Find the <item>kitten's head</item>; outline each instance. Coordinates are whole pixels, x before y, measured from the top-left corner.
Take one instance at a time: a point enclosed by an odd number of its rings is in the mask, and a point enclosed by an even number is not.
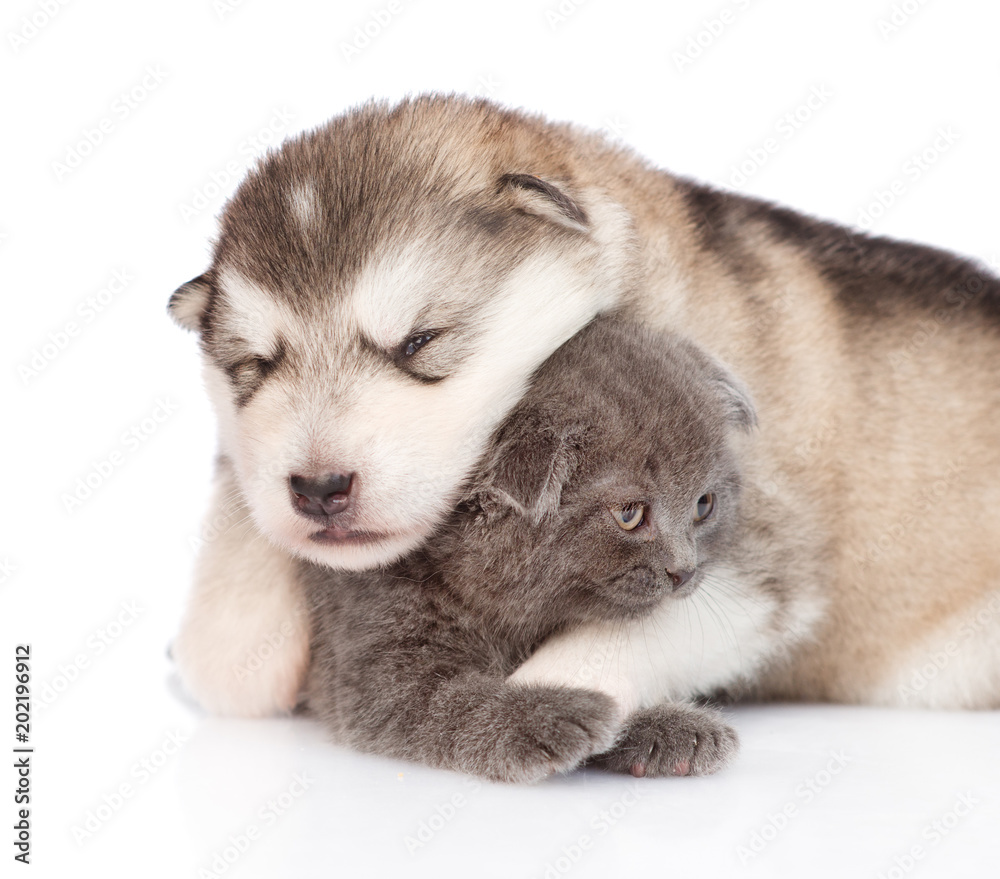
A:
[[[576,621],[638,617],[666,598],[682,598],[697,589],[705,569],[721,559],[736,532],[741,477],[734,435],[749,430],[757,420],[746,389],[723,366],[691,343],[674,335],[656,334],[612,318],[600,318],[559,350],[544,364],[526,397],[499,430],[464,503],[448,562],[459,589],[468,584],[468,597],[486,617],[508,626],[548,631]]]

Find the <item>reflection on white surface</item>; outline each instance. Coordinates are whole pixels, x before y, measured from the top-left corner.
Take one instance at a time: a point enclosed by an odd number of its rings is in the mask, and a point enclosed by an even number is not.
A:
[[[912,861],[924,876],[978,875],[997,853],[996,827],[1000,825],[1000,769],[995,758],[1000,740],[1000,714],[921,713],[834,707],[765,706],[733,710],[733,720],[743,739],[742,755],[732,767],[714,778],[634,779],[589,768],[531,786],[498,786],[452,773],[356,753],[331,744],[318,724],[306,718],[247,721],[199,717],[165,687],[146,701],[145,716],[172,717],[185,740],[178,752],[83,845],[76,845],[63,829],[97,807],[142,755],[122,759],[114,771],[41,796],[37,855],[83,875],[133,875],[134,864],[145,864],[143,875],[171,877],[387,876],[608,877],[655,869],[657,874],[792,876],[808,864],[810,876],[888,876]]]

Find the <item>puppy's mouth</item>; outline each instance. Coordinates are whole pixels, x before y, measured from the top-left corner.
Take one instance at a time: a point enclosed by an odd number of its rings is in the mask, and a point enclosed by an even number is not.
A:
[[[395,529],[374,531],[363,528],[345,527],[346,523],[338,526],[329,525],[325,528],[311,533],[305,541],[301,535],[294,546],[290,548],[293,553],[306,557],[317,563],[344,570],[363,570],[383,566],[401,557],[418,546],[424,536],[420,532]]]
[[[335,527],[330,527],[313,533],[308,537],[311,541],[324,545],[363,545],[381,543],[395,535],[387,533],[381,533],[362,530],[355,530]]]

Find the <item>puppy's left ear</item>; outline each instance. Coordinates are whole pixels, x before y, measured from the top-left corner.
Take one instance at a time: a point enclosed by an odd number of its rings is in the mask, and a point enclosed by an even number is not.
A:
[[[168,303],[168,311],[173,319],[182,327],[200,333],[202,318],[208,306],[212,290],[212,280],[207,272],[182,285],[173,292]]]
[[[518,208],[526,213],[538,216],[552,223],[578,231],[588,231],[590,224],[587,215],[578,201],[570,195],[566,188],[533,174],[517,173],[504,174],[500,181],[501,188],[510,194]]]
[[[515,417],[502,428],[487,456],[478,485],[474,486],[475,501],[488,518],[512,512],[536,524],[559,509],[563,489],[579,465],[582,428],[570,427],[559,430],[530,418]]]

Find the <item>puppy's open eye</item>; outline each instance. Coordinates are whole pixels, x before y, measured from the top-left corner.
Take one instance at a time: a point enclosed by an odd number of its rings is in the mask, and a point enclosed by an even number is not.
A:
[[[701,522],[709,518],[712,514],[715,508],[716,500],[714,493],[709,492],[701,496],[696,503],[696,508],[694,522]]]
[[[612,508],[611,513],[619,527],[627,531],[633,530],[640,526],[644,521],[646,508],[644,504],[629,504],[624,506]]]
[[[400,350],[403,357],[410,357],[414,355],[434,338],[435,334],[429,331],[416,333],[404,342]]]

